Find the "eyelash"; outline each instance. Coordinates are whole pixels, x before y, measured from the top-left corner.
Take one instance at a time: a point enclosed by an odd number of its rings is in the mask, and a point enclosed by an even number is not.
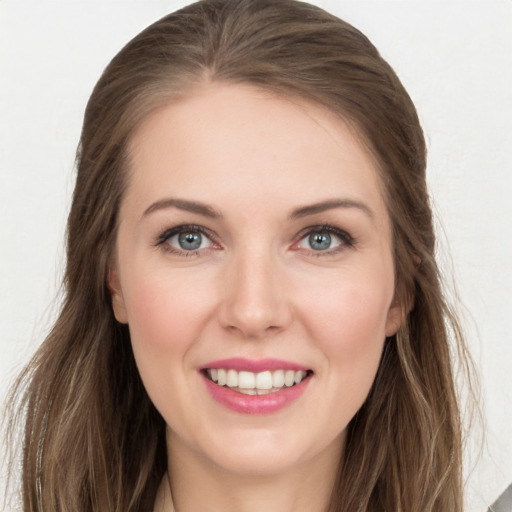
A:
[[[180,225],[166,230],[161,234],[157,238],[154,245],[161,248],[166,252],[186,257],[198,256],[203,249],[191,250],[182,250],[167,243],[172,237],[181,233],[192,232],[200,233],[202,235],[208,238],[212,244],[219,245],[216,241],[214,234],[209,230],[201,226],[190,224],[186,225]]]
[[[334,235],[340,239],[341,243],[336,247],[331,249],[327,249],[323,251],[315,251],[311,249],[307,252],[314,257],[327,257],[336,255],[346,249],[354,247],[357,244],[356,239],[347,232],[337,227],[330,224],[323,224],[321,225],[311,226],[307,228],[299,234],[299,240],[293,245],[296,245],[309,236],[315,233],[325,233]]]
[[[210,230],[198,225],[189,224],[187,225],[180,225],[166,230],[159,235],[155,241],[154,246],[161,247],[164,251],[186,257],[198,256],[204,249],[190,250],[181,250],[167,243],[170,238],[181,233],[191,232],[195,232],[207,237],[213,245],[221,246],[217,242],[214,234]],[[334,255],[348,248],[356,246],[356,240],[347,232],[335,226],[328,224],[321,225],[311,226],[302,231],[298,236],[298,241],[293,244],[295,246],[307,237],[315,233],[325,233],[334,235],[339,238],[342,242],[335,248],[322,251],[308,250],[309,254],[315,257],[325,257]]]

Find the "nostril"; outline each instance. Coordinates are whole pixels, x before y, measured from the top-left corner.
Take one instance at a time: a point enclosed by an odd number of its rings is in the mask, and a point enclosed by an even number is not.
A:
[[[226,286],[226,295],[222,298],[218,312],[218,318],[222,326],[231,333],[237,332],[247,338],[252,338],[256,339],[261,337],[275,334],[290,324],[292,316],[291,307],[285,295],[280,292],[274,293],[268,286],[263,290],[261,286],[256,289],[254,283],[242,283],[232,287]]]

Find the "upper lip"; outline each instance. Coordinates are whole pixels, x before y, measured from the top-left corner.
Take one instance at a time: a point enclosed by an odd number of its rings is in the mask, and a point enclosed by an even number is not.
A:
[[[310,368],[300,364],[290,361],[272,358],[259,359],[233,358],[226,358],[228,359],[223,359],[212,361],[201,366],[200,370],[213,369],[232,369],[238,371],[247,371],[256,373],[268,370],[270,371],[282,369],[283,370],[310,370]]]

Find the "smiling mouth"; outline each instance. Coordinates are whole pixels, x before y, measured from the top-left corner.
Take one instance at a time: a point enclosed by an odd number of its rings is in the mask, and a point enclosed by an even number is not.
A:
[[[214,369],[206,368],[202,372],[208,379],[219,386],[229,388],[233,391],[248,395],[264,395],[277,392],[297,385],[311,376],[313,372],[310,370],[284,370],[280,369],[272,371],[264,371],[256,373],[248,371],[239,371],[232,369]]]

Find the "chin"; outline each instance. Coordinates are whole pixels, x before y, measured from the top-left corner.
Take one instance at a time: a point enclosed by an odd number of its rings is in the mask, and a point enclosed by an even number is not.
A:
[[[304,439],[297,435],[293,436],[288,429],[285,433],[268,431],[242,432],[237,435],[232,435],[223,440],[218,439],[209,443],[210,450],[209,457],[212,462],[223,471],[240,476],[263,477],[288,473],[317,457],[321,457],[324,452],[330,448],[331,443],[326,446],[318,443],[318,440]]]
[[[228,453],[224,452],[221,457],[216,457],[217,466],[221,469],[229,473],[237,475],[241,477],[270,477],[289,472],[291,468],[297,467],[301,459],[297,454],[291,454],[281,450],[275,449],[266,451],[258,450],[243,450],[237,449]]]

